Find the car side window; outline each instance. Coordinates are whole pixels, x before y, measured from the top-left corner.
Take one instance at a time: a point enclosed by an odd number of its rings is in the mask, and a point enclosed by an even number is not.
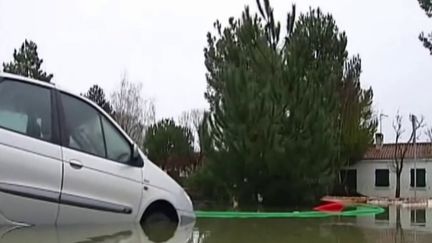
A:
[[[106,151],[101,122],[101,117],[97,110],[90,105],[79,99],[69,95],[60,93],[63,106],[65,122],[66,142],[65,146],[74,149],[102,157],[106,157]]]
[[[0,82],[0,127],[9,130],[46,141],[52,141],[52,119],[51,96],[50,89],[23,82],[8,80]]]
[[[107,150],[107,158],[116,161],[124,163],[128,163],[130,161],[132,154],[131,145],[121,133],[115,128],[116,127],[103,116],[102,121],[105,138]]]

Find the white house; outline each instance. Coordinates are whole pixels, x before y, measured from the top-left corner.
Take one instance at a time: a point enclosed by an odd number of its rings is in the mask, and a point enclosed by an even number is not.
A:
[[[346,178],[346,183],[351,189],[356,191],[361,194],[371,197],[379,197],[394,198],[396,187],[396,171],[394,166],[395,150],[395,144],[383,144],[378,142],[375,146],[370,148],[365,154],[362,160],[347,168],[341,172],[341,176]],[[432,198],[432,143],[417,143],[416,150],[417,158],[414,163],[414,144],[398,144],[403,148],[407,148],[401,176],[401,185],[400,198],[413,198],[416,190],[417,198]],[[416,177],[414,174],[414,167],[418,168],[417,169]],[[414,176],[416,179],[416,189],[414,186]]]

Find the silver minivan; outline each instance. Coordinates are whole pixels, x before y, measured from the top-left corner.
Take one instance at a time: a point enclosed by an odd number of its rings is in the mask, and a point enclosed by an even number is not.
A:
[[[180,224],[192,222],[195,217],[191,200],[182,187],[149,160],[109,115],[92,102],[83,97],[58,88],[53,84],[34,80],[0,72],[0,224],[32,225],[39,224],[110,223],[151,221],[165,218]]]

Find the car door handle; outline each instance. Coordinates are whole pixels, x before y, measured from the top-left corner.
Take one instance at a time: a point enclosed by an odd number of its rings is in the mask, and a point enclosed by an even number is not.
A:
[[[70,166],[75,169],[81,169],[83,166],[82,162],[78,161],[80,160],[71,159],[69,162]]]

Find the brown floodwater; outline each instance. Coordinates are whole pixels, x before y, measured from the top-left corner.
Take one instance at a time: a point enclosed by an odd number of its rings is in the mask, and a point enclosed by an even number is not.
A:
[[[363,242],[374,243],[427,243],[432,242],[432,209],[412,209],[391,207],[381,214],[371,216],[298,219],[198,219],[194,222],[179,226],[171,225],[154,225],[146,226],[134,224],[104,225],[76,225],[52,227],[53,226],[19,227],[12,228],[7,226],[0,226],[0,242],[15,243],[21,242],[28,243],[32,242],[57,243],[115,243],[170,242],[193,243],[218,243],[241,242],[250,243],[279,242],[312,243],[316,242],[329,243],[359,243]]]

